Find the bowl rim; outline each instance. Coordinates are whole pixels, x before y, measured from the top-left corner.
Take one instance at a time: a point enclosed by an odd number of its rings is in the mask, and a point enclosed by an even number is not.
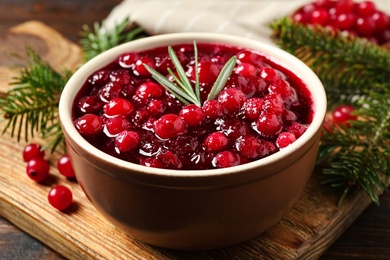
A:
[[[225,175],[231,173],[236,173],[272,164],[283,158],[292,156],[295,151],[306,143],[313,139],[321,128],[325,117],[327,104],[325,91],[320,80],[314,72],[303,62],[291,54],[283,50],[276,46],[256,40],[231,35],[199,32],[192,32],[188,33],[172,33],[152,36],[136,40],[119,45],[100,54],[90,60],[80,67],[71,77],[66,84],[61,95],[59,105],[59,115],[61,126],[68,137],[86,152],[102,160],[107,164],[116,165],[120,168],[151,175],[174,177],[204,177],[221,175]],[[312,95],[314,115],[312,121],[304,134],[298,138],[295,142],[288,146],[271,155],[261,159],[241,165],[226,168],[202,170],[178,170],[155,168],[140,165],[123,160],[110,155],[96,148],[80,135],[74,126],[72,120],[72,111],[73,101],[78,92],[90,74],[99,69],[105,66],[114,60],[121,54],[126,52],[144,50],[161,46],[173,45],[183,43],[192,43],[195,39],[197,43],[210,43],[232,45],[257,50],[268,56],[269,59],[293,73],[304,82]]]

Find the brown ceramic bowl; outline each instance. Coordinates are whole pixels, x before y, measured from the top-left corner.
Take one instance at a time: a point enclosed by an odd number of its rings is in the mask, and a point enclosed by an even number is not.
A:
[[[67,83],[60,101],[60,118],[77,179],[88,198],[100,213],[117,227],[133,238],[154,245],[176,249],[208,249],[232,245],[249,239],[261,233],[276,223],[284,214],[290,210],[304,189],[310,177],[316,160],[321,128],[326,110],[326,97],[322,84],[315,74],[301,61],[280,49],[257,41],[227,35],[196,33],[182,33],[155,36],[131,42],[117,47],[103,53],[82,66]],[[312,94],[314,118],[306,132],[291,145],[264,159],[238,166],[223,169],[186,171],[151,168],[134,164],[112,157],[97,149],[85,140],[77,131],[72,122],[72,104],[77,93],[90,74],[114,60],[119,55],[130,50],[135,51],[183,43],[192,43],[195,39],[198,43],[209,42],[240,46],[262,51],[277,60],[279,64],[293,72],[305,82]]]

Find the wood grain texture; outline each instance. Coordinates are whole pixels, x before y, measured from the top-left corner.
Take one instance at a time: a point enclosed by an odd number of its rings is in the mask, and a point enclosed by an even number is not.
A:
[[[363,192],[351,197],[340,207],[336,206],[338,194],[330,194],[320,185],[316,174],[314,174],[301,197],[292,210],[275,226],[252,240],[235,246],[215,250],[192,252],[175,251],[153,247],[133,240],[102,218],[89,202],[76,182],[72,182],[57,173],[55,164],[60,154],[54,154],[47,157],[52,164],[51,177],[43,183],[38,184],[30,180],[25,174],[25,164],[20,157],[25,143],[18,143],[6,133],[0,140],[0,166],[0,214],[20,228],[66,257],[72,259],[227,259],[295,259],[299,258],[312,259],[321,256],[329,246],[360,214],[371,202]],[[0,46],[15,46],[8,41],[27,43],[35,49],[56,68],[76,68],[80,62],[80,51],[77,46],[65,39],[55,31],[40,22],[28,22],[12,28],[5,38],[5,43],[1,41]],[[59,212],[49,206],[46,195],[54,184],[62,184],[71,188],[75,199],[73,206],[65,212]],[[20,58],[1,65],[0,72],[12,76],[15,71],[9,71],[9,64],[20,68],[26,62]],[[0,92],[4,94],[8,86],[3,82]],[[1,122],[0,129],[4,128],[4,122]],[[2,50],[1,54],[10,52]]]

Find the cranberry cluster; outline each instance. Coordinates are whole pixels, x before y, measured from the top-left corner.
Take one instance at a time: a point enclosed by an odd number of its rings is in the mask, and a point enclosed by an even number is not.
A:
[[[50,165],[48,161],[44,159],[45,155],[44,151],[40,145],[35,143],[30,144],[26,145],[23,151],[23,160],[27,162],[26,171],[27,175],[33,180],[37,182],[43,182],[49,175],[50,169]],[[49,190],[48,199],[49,203],[55,208],[62,211],[69,207],[72,203],[73,199],[70,189],[62,185],[56,185]],[[57,163],[57,167],[60,173],[68,178],[73,178],[75,177],[72,165],[70,159],[68,155],[64,155],[60,157]]]
[[[85,83],[74,102],[74,124],[79,133],[97,148],[113,156],[135,163],[151,167],[174,169],[208,169],[229,167],[260,159],[276,152],[292,143],[304,133],[312,117],[312,102],[306,86],[293,73],[278,65],[261,53],[237,47],[208,44],[198,44],[198,67],[195,68],[193,45],[185,44],[173,47],[191,82],[195,85],[196,69],[198,70],[201,100],[206,100],[211,88],[224,64],[233,56],[237,56],[237,64],[225,87],[216,99],[205,101],[201,107],[191,104],[184,104],[167,90],[153,79],[143,65],[144,63],[170,78],[168,68],[175,69],[165,47],[136,53],[132,52],[123,54],[110,64],[92,74]]]
[[[316,1],[306,4],[293,13],[292,18],[293,20],[304,24],[319,25],[334,31],[340,30],[347,35],[352,35],[364,38],[378,44],[382,44],[390,41],[390,17],[382,11],[378,10],[374,2],[370,1],[365,1],[355,2],[352,0],[316,0]]]

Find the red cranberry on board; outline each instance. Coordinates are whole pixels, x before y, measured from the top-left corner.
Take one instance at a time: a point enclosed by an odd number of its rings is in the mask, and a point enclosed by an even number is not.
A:
[[[37,157],[32,159],[27,162],[26,171],[27,174],[29,178],[37,182],[41,182],[47,178],[49,174],[50,168],[49,162],[44,159],[40,157]]]
[[[49,193],[48,194],[48,200],[50,204],[51,205],[55,208],[60,211],[63,211],[67,209],[71,205],[73,201],[73,197],[72,193],[70,189],[62,185],[57,185],[50,189]]]
[[[75,176],[75,175],[71,161],[69,155],[65,154],[66,155],[62,155],[57,162],[57,168],[60,174],[68,178],[74,178]]]
[[[26,145],[23,150],[23,154],[22,152],[24,162],[27,162],[35,158],[44,158],[45,154],[45,151],[43,150],[41,145],[35,143],[31,143],[27,145]]]

